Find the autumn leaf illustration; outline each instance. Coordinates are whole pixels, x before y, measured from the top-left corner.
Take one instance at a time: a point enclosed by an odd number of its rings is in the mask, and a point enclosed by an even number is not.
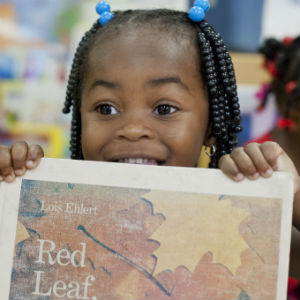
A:
[[[189,269],[192,273],[203,255],[210,251],[213,255],[213,262],[223,264],[234,274],[241,263],[240,254],[249,247],[239,232],[239,226],[242,221],[250,215],[243,209],[232,207],[230,199],[227,197],[223,198],[216,195],[202,195],[191,193],[186,193],[182,194],[177,192],[161,191],[152,191],[143,196],[153,204],[154,212],[163,214],[166,217],[164,223],[149,237],[160,242],[160,246],[154,253],[157,257],[157,263],[154,276],[164,270],[173,270],[182,265]]]
[[[25,227],[21,222],[17,222],[16,235],[15,241],[15,245],[16,245],[21,242],[29,238],[29,235]],[[15,254],[16,256],[16,253]]]
[[[243,299],[248,296],[252,299],[274,299],[274,292],[276,288],[278,247],[280,235],[280,205],[274,201],[233,196],[202,195],[190,193],[145,190],[110,187],[99,187],[58,183],[39,182],[24,189],[19,214],[19,225],[23,224],[17,231],[17,255],[14,260],[10,299],[38,300],[32,294],[36,287],[36,270],[43,271],[41,290],[47,291],[58,277],[67,283],[73,281],[82,283],[89,274],[96,278],[88,290],[88,296],[91,300],[94,295],[98,299],[159,299],[164,300],[193,299],[220,300]],[[84,267],[76,268],[70,263],[65,266],[47,263],[48,255],[44,255],[45,264],[36,263],[41,239],[53,241],[55,248],[50,254],[54,259],[60,249],[66,249],[71,253],[80,249],[82,244],[86,245]],[[67,202],[77,206],[94,207],[95,214],[70,214],[65,211]],[[60,298],[51,295],[50,299],[56,300]]]

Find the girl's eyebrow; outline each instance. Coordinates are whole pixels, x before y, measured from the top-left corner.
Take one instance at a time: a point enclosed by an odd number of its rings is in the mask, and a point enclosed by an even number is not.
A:
[[[166,76],[168,77],[164,77],[150,80],[146,84],[154,87],[163,85],[171,83],[173,83],[177,84],[189,92],[191,92],[190,91],[188,87],[180,78],[181,77],[175,76]]]
[[[190,90],[186,84],[181,80],[179,76],[167,76],[165,77],[164,77],[152,79],[146,82],[146,86],[157,87],[157,86],[161,86],[167,84],[174,83],[178,85],[189,92],[190,92]],[[90,93],[92,89],[93,89],[98,86],[101,86],[106,88],[115,90],[121,88],[121,85],[118,83],[100,79],[101,80],[95,80],[89,89],[88,93]]]
[[[112,82],[100,79],[101,80],[98,80],[94,81],[90,88],[89,89],[88,93],[90,93],[92,89],[93,89],[97,86],[100,86],[105,87],[111,89],[118,89],[120,88],[120,84],[116,83],[117,82]]]

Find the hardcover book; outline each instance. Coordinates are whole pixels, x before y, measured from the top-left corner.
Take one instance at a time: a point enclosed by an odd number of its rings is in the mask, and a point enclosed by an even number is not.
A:
[[[219,170],[175,167],[146,166],[115,163],[64,160],[59,159],[42,159],[40,166],[11,184],[0,183],[0,300],[42,300],[75,299],[81,300],[118,299],[200,299],[210,300],[286,299],[291,226],[293,181],[288,173],[275,173],[270,179],[247,180],[237,183],[229,179]]]

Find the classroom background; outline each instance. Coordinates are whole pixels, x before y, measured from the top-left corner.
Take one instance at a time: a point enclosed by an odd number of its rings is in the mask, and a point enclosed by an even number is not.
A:
[[[43,145],[46,157],[69,157],[69,137],[70,117],[61,113],[64,101],[67,78],[75,48],[81,37],[97,18],[95,7],[97,1],[91,0],[0,0],[0,144],[10,145],[13,140],[23,139],[31,143],[37,143]],[[235,67],[241,104],[243,132],[239,135],[239,144],[242,145],[250,139],[256,138],[271,130],[275,126],[278,115],[275,101],[268,101],[267,107],[262,111],[258,111],[259,101],[257,95],[262,85],[271,79],[263,66],[263,58],[258,52],[258,48],[267,37],[282,39],[286,37],[294,37],[300,34],[300,0],[211,0],[211,9],[206,18],[220,32],[229,48]],[[109,0],[112,9],[147,8],[167,8],[187,11],[192,1],[184,0]]]

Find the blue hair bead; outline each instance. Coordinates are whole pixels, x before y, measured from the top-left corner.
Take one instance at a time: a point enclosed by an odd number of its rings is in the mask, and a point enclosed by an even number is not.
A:
[[[195,0],[194,3],[193,7],[194,6],[196,6],[201,7],[206,13],[210,8],[210,4],[208,0]]]
[[[100,1],[102,2],[98,2],[96,6],[96,12],[100,15],[104,13],[105,12],[110,11],[110,5],[105,1]]]
[[[102,25],[104,25],[110,21],[114,16],[114,14],[113,13],[108,11],[104,11],[101,15],[99,19],[99,23]]]
[[[191,20],[195,22],[199,22],[203,20],[205,16],[205,14],[204,9],[198,6],[193,6],[189,11],[188,15]]]

